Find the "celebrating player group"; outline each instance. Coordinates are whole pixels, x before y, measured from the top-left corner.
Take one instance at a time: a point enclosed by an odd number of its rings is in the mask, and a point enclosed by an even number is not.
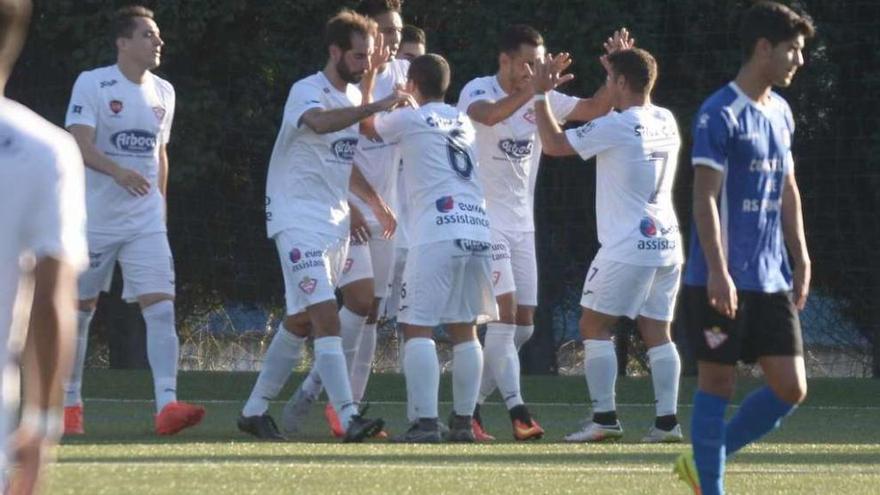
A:
[[[600,247],[584,278],[580,326],[591,417],[563,440],[570,442],[601,442],[624,436],[615,401],[617,363],[611,330],[620,317],[633,319],[646,346],[656,401],[655,419],[640,437],[647,443],[683,441],[677,412],[680,359],[670,331],[684,271],[687,336],[697,350],[699,377],[691,428],[693,451],[677,459],[675,471],[698,494],[722,493],[725,458],[772,430],[807,394],[798,314],[809,293],[810,265],[791,150],[794,122],[788,103],[771,88],[788,86],[803,61],[802,48],[814,32],[810,20],[773,1],[757,3],[744,14],[741,31],[744,61],[735,79],[706,99],[693,128],[694,222],[687,266],[672,194],[683,137],[673,112],[651,101],[659,70],[655,59],[621,27],[597,50],[607,81],[589,98],[566,95],[558,89],[571,79],[569,53],[547,53],[541,33],[523,23],[507,27],[498,40],[497,72],[470,80],[450,106],[451,67],[443,56],[426,52],[425,32],[402,23],[401,0],[362,0],[355,11],[342,10],[325,24],[326,65],[291,86],[269,165],[265,199],[267,234],[276,246],[285,287],[286,316],[272,338],[258,377],[238,419],[238,429],[261,439],[282,440],[302,432],[309,410],[325,390],[329,400],[324,412],[332,433],[346,443],[387,436],[382,419],[367,417],[364,397],[375,352],[377,321],[395,316],[405,343],[401,349],[410,428],[390,440],[416,443],[493,441],[481,422],[480,405],[497,389],[507,409],[515,441],[541,439],[545,432],[530,413],[520,387],[519,349],[533,334],[538,282],[533,210],[540,155],[596,157],[596,218]],[[155,432],[170,435],[201,422],[205,408],[176,400],[178,348],[174,311],[175,278],[165,219],[169,145],[175,108],[175,88],[151,72],[159,65],[164,44],[151,10],[137,6],[120,9],[114,18],[117,64],[81,73],[73,88],[65,125],[79,147],[47,130],[39,136],[15,125],[33,116],[5,99],[0,114],[4,134],[0,162],[10,164],[26,148],[42,168],[0,167],[0,186],[43,187],[57,196],[44,215],[4,192],[4,211],[38,216],[40,233],[4,215],[3,256],[12,260],[26,250],[35,254],[37,282],[46,258],[71,273],[86,265],[82,245],[88,244],[88,264],[79,276],[76,349],[73,370],[64,388],[63,430],[66,435],[84,434],[87,425],[80,392],[89,326],[99,292],[107,289],[115,263],[121,264],[125,299],[139,302],[146,323],[148,355],[155,385]],[[724,419],[738,361],[759,363],[768,384],[748,396],[731,420]],[[440,368],[433,334],[442,324],[452,343],[453,408],[442,421],[438,403]],[[299,362],[308,337],[314,340],[314,367],[284,407],[279,426],[267,412]],[[52,440],[54,402],[44,396],[21,420]],[[13,290],[6,290],[18,272],[4,278],[0,331],[9,330]],[[484,344],[477,339],[478,324],[486,324]],[[5,53],[6,75],[16,56]],[[84,188],[84,202],[71,190]]]

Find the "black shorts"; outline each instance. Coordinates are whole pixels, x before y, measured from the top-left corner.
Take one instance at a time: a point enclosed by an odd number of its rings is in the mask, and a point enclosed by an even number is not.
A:
[[[803,356],[803,347],[801,329],[797,310],[789,292],[766,293],[751,291],[738,291],[738,309],[734,320],[726,318],[709,305],[706,287],[686,285],[684,290],[687,337],[694,350],[696,359],[700,361],[734,365],[739,361],[752,364],[761,356]]]

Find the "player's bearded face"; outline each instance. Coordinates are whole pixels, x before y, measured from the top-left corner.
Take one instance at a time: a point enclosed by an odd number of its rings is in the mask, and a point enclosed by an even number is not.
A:
[[[772,82],[775,86],[786,87],[790,85],[798,68],[804,64],[804,60],[802,50],[804,46],[804,41],[803,36],[798,36],[791,40],[784,41],[774,45],[770,53],[770,69]]]
[[[353,35],[352,40],[352,45],[350,49],[341,53],[340,59],[336,62],[336,69],[341,79],[350,84],[356,84],[360,82],[369,66],[369,57],[373,49],[373,40],[372,36],[366,37],[357,35]]]
[[[534,67],[535,62],[538,57],[543,57],[545,53],[545,46],[534,46],[526,44],[522,44],[514,54],[509,55],[510,63],[507,76],[509,84],[516,90],[524,88],[530,79],[530,73],[529,69]]]

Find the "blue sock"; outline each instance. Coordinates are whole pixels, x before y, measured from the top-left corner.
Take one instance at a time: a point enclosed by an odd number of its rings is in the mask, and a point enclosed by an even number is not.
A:
[[[782,418],[791,412],[796,407],[779,399],[767,385],[747,395],[736,414],[727,425],[726,432],[726,452],[729,456],[768,433],[779,427]]]
[[[723,476],[725,460],[725,428],[724,415],[729,400],[697,390],[694,396],[694,400],[691,431],[694,460],[698,472],[701,490],[703,495],[720,495],[724,493],[723,486]]]

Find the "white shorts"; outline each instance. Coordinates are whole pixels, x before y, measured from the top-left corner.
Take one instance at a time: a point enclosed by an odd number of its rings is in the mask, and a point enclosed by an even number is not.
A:
[[[338,286],[343,287],[355,281],[372,278],[374,282],[374,292],[376,298],[385,298],[387,294],[391,276],[394,253],[394,240],[384,239],[375,234],[367,243],[351,243],[340,281]],[[374,233],[377,229],[370,228]]]
[[[132,303],[139,296],[147,294],[164,294],[175,295],[175,278],[173,257],[166,232],[156,232],[121,238],[115,235],[88,233],[89,267],[78,279],[79,300],[87,300],[96,298],[100,292],[109,290],[111,284],[114,267],[117,261],[121,266],[124,284],[122,298]]]
[[[274,238],[280,259],[285,286],[286,315],[291,316],[305,311],[307,307],[330,300],[335,300],[335,289],[346,260],[348,248],[348,238],[340,238],[331,235],[294,229],[290,229],[277,233]]]
[[[435,326],[439,324],[476,322],[481,324],[498,318],[497,307],[492,289],[491,274],[490,247],[488,243],[466,240],[447,240],[413,247],[409,249],[400,294],[400,307],[398,316],[399,322],[422,326]]]
[[[400,292],[403,282],[403,275],[407,260],[408,248],[396,247],[395,250],[391,279],[388,285],[387,297],[385,298],[383,315],[385,320],[397,317],[400,304]]]
[[[492,230],[492,275],[494,294],[499,295],[515,292],[516,304],[526,306],[537,306],[538,298],[537,269],[534,232]]]
[[[633,319],[640,316],[662,321],[672,321],[677,294],[680,286],[681,265],[658,267],[640,266],[603,259],[594,259],[587,273],[580,306],[611,316],[625,316]]]

